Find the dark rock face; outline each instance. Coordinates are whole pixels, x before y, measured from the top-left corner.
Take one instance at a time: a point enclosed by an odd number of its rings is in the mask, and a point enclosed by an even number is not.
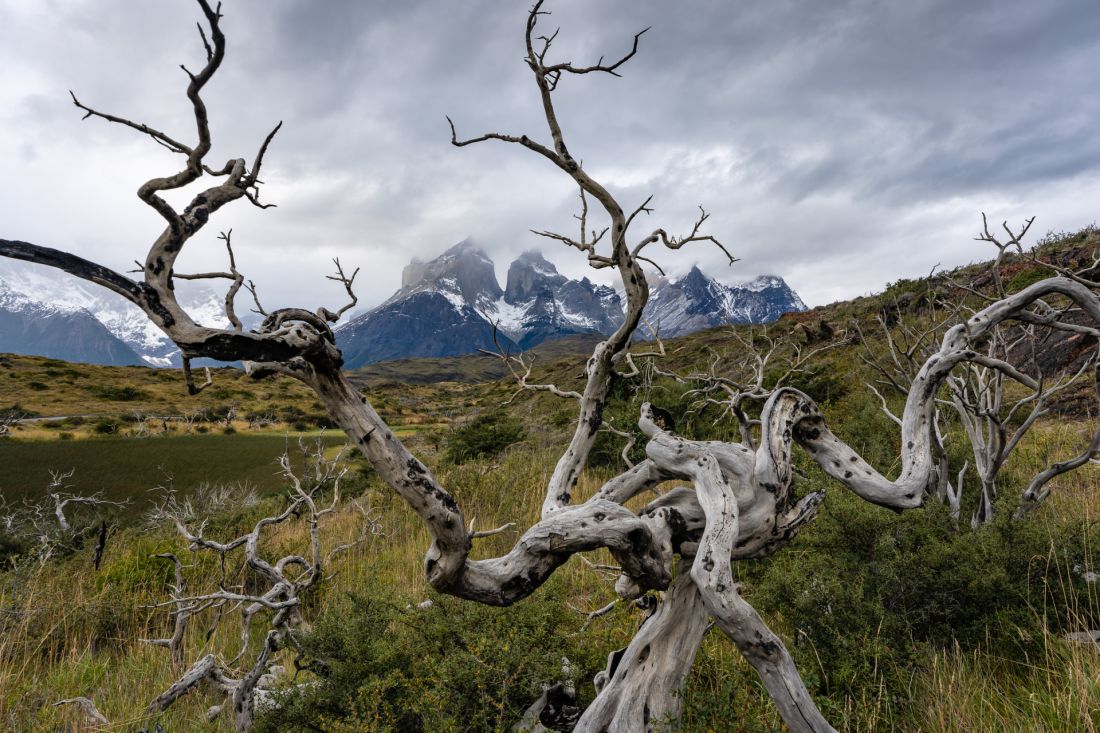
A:
[[[623,311],[620,298],[612,288],[591,283],[587,278],[577,281],[571,280],[557,272],[556,268],[536,251],[527,251],[510,265],[503,301],[519,314],[517,322],[507,323],[501,318],[502,327],[507,328],[522,349],[531,348],[544,341],[571,335],[591,333],[606,335],[614,331],[623,321]]]
[[[110,333],[105,326],[85,311],[64,311],[51,308],[47,305],[30,301],[12,292],[0,280],[0,352],[42,356],[69,361],[118,366],[141,365],[146,364],[134,350]]]
[[[348,368],[384,360],[422,356],[452,356],[494,348],[493,331],[500,346],[513,352],[530,348],[546,340],[579,334],[607,334],[623,321],[620,299],[613,289],[583,280],[568,280],[537,252],[523,253],[509,268],[506,288],[502,290],[496,279],[493,262],[474,244],[467,240],[447,250],[440,257],[428,262],[413,261],[403,271],[401,289],[382,304],[336,331]]]
[[[495,350],[493,324],[484,314],[493,310],[503,293],[496,279],[493,263],[480,248],[467,240],[452,247],[430,262],[412,261],[402,272],[402,288],[379,306],[352,320],[336,332],[338,343],[343,350],[347,369],[379,361],[412,357],[437,357],[473,353],[481,349]],[[505,333],[497,333],[497,340],[502,348],[516,350],[516,345]]]
[[[338,340],[344,351],[346,368],[352,368],[379,361],[415,357],[437,357],[472,353],[480,349],[494,350],[493,326],[470,307],[456,307],[444,294],[428,291],[421,291],[373,310],[337,331]],[[497,334],[501,347],[516,351],[516,345],[505,335]]]
[[[437,258],[428,262],[413,261],[404,268],[402,275],[402,288],[386,302],[403,298],[414,292],[441,287],[458,295],[469,304],[476,304],[482,301],[498,298],[503,294],[496,279],[494,263],[471,240],[464,240],[446,251]]]
[[[505,292],[505,299],[510,303],[520,303],[538,296],[540,291],[547,290],[551,291],[567,282],[567,278],[559,274],[554,266],[543,258],[539,252],[533,250],[522,253],[509,267]]]
[[[623,323],[623,304],[616,290],[587,280],[572,280],[563,275],[537,251],[524,252],[510,265],[504,290],[498,285],[492,260],[472,242],[466,239],[429,262],[413,261],[403,271],[401,288],[382,304],[335,331],[348,368],[385,360],[413,357],[461,355],[494,348],[494,327],[499,346],[512,351],[529,349],[547,340],[583,334],[608,335]],[[676,283],[661,282],[654,291],[656,301],[646,314],[662,321],[662,334],[676,335],[727,323],[769,321],[790,310],[804,310],[805,306],[780,278],[764,277],[740,287],[725,286],[707,278],[696,268]]]

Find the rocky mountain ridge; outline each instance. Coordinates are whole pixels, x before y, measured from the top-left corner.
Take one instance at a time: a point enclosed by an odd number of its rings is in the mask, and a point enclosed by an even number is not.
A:
[[[414,260],[403,270],[402,287],[384,303],[337,329],[338,344],[343,348],[348,369],[390,359],[450,356],[500,348],[513,351],[525,350],[549,340],[578,335],[608,335],[623,322],[623,298],[612,288],[587,279],[572,280],[561,274],[539,251],[526,251],[510,264],[504,289],[497,283],[494,262],[472,241],[464,240],[429,262]],[[723,324],[775,321],[784,312],[805,310],[806,306],[781,278],[767,274],[743,285],[726,285],[705,276],[696,266],[683,279],[654,279],[646,317],[662,335],[675,336]]]
[[[663,336],[674,337],[722,325],[773,322],[785,313],[806,311],[806,305],[781,277],[773,275],[761,275],[750,281],[737,285],[727,285],[708,277],[695,265],[685,277],[674,280],[662,278],[651,283],[651,294],[645,310],[646,320]]]
[[[18,353],[59,359],[117,366],[138,365],[143,363],[141,357],[125,343],[114,335],[90,313],[81,309],[69,310],[38,301],[15,289],[0,279],[0,352]]]
[[[607,336],[623,322],[623,298],[613,288],[584,279],[574,280],[563,275],[538,251],[524,252],[510,264],[503,289],[497,280],[495,264],[477,244],[466,239],[429,261],[412,260],[403,270],[400,289],[382,303],[342,325],[335,331],[348,368],[394,359],[451,356],[501,348],[513,352],[530,349],[546,341],[573,336]],[[102,364],[140,364],[168,368],[180,365],[179,351],[142,311],[115,294],[58,271],[11,260],[0,260],[0,350]],[[806,307],[780,277],[763,276],[743,285],[724,285],[694,268],[684,278],[654,278],[645,319],[663,336],[676,336],[723,324],[773,321],[785,312]],[[222,295],[206,285],[181,280],[176,287],[182,305],[201,323],[216,327],[227,327]],[[255,324],[255,315],[241,312],[246,328]]]

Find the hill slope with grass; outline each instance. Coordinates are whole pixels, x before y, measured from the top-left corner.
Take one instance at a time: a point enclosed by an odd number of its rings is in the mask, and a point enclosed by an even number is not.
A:
[[[1092,428],[1088,388],[1062,399],[1006,467],[995,521],[974,531],[937,504],[899,514],[867,504],[827,478],[812,460],[797,458],[796,491],[828,490],[820,515],[785,549],[766,560],[738,562],[733,570],[745,596],[785,640],[818,704],[837,729],[854,733],[1042,730],[1069,733],[1100,730],[1100,654],[1066,635],[1100,628],[1100,595],[1090,573],[1100,569],[1100,477],[1092,466],[1058,479],[1051,499],[1025,521],[1012,521],[1011,508],[1027,478],[1043,465],[1077,449]],[[326,550],[355,539],[369,516],[381,531],[331,560],[327,580],[305,609],[313,629],[278,660],[290,671],[281,681],[283,714],[263,718],[262,731],[508,730],[568,657],[582,703],[592,699],[591,678],[644,621],[644,611],[625,603],[586,624],[586,615],[615,599],[610,555],[595,554],[592,566],[573,559],[531,598],[507,609],[489,609],[437,595],[424,580],[423,559],[430,540],[419,519],[359,461],[337,510],[322,526]],[[137,641],[170,633],[171,617],[150,605],[168,597],[172,569],[149,556],[172,551],[188,559],[194,589],[218,584],[212,559],[191,554],[173,527],[137,520],[117,522],[98,571],[91,568],[91,546],[76,547],[44,564],[11,565],[23,548],[16,541],[0,541],[7,569],[0,576],[0,716],[21,730],[54,730],[80,719],[75,709],[51,707],[54,700],[87,695],[120,727],[145,722],[141,710],[179,675],[164,650]],[[399,371],[360,377],[375,404],[481,528],[537,522],[544,487],[574,421],[575,403],[543,394],[518,394],[509,381],[425,383],[444,363],[415,361],[407,384]],[[980,301],[990,267],[981,263],[927,279],[895,282],[882,293],[786,317],[766,329],[778,363],[795,349],[819,352],[787,380],[819,401],[831,429],[881,471],[897,472],[898,431],[866,384],[873,379],[861,355],[885,348],[882,322],[920,325],[932,306]],[[177,374],[140,370],[76,367],[43,360],[9,358],[0,371],[2,401],[53,416],[84,412],[121,418],[134,405],[207,406],[236,400],[244,411],[280,404],[316,415],[310,396],[290,381],[252,382],[229,370],[215,374],[215,385],[189,403]],[[638,376],[617,381],[605,418],[617,428],[631,431],[643,399],[662,407],[682,434],[737,441],[737,429],[721,407],[699,400],[697,374],[738,369],[749,342],[770,348],[760,327],[726,327],[668,340],[661,359],[638,358]],[[684,694],[684,731],[779,731],[782,726],[755,673],[724,636],[711,632],[700,651]],[[210,536],[232,538],[286,503],[278,490],[227,506],[196,493],[195,512],[209,519]],[[121,435],[75,435],[105,453],[158,440],[265,439],[241,419],[224,426],[215,415],[207,434],[138,438],[134,423],[121,421]],[[604,432],[574,493],[581,502],[622,468],[622,438]],[[1034,253],[1068,265],[1087,266],[1100,237],[1087,231],[1046,240]],[[204,624],[194,624],[186,636],[185,658],[237,653],[239,629],[230,619],[209,639]],[[537,359],[531,378],[577,387],[583,358],[560,352]],[[216,698],[204,691],[181,700],[159,719],[167,730],[193,730]],[[63,446],[58,429],[24,423],[0,445]],[[264,535],[263,547],[283,554],[307,540],[308,529],[297,525]],[[247,471],[255,455],[221,449],[218,482]],[[473,557],[498,556],[515,544],[516,530],[476,540]],[[1014,288],[1039,279],[1043,270],[1021,256],[1005,263]],[[961,466],[970,450],[957,426],[946,427],[952,464]],[[230,583],[250,582],[246,567],[230,567]],[[972,513],[976,497],[970,478],[962,516]],[[128,388],[143,393],[131,401],[109,399]],[[1056,344],[1049,349],[1073,360],[1081,355]],[[304,419],[301,434],[313,435],[319,426]],[[208,729],[232,729],[225,714]],[[203,481],[198,468],[180,482]],[[285,420],[273,432],[294,432]]]

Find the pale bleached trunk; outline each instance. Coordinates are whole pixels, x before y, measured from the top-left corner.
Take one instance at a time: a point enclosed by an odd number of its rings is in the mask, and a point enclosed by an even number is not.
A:
[[[680,718],[682,689],[708,625],[708,614],[698,590],[689,574],[681,573],[672,584],[654,614],[644,622],[625,650],[615,653],[609,663],[609,669],[597,676],[598,697],[586,708],[573,733],[632,733],[676,729]]]

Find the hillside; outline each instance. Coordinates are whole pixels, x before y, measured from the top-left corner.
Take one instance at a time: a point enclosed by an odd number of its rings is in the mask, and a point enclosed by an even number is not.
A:
[[[280,378],[252,381],[238,369],[227,367],[213,369],[214,386],[189,398],[178,371],[139,367],[106,367],[0,353],[0,407],[19,407],[29,417],[156,415],[175,415],[232,404],[240,414],[287,411],[317,414],[321,407],[309,392],[294,380]],[[776,343],[823,351],[811,365],[816,371],[835,370],[836,377],[857,386],[865,380],[859,350],[883,345],[880,315],[887,314],[891,320],[919,318],[931,303],[956,303],[975,299],[968,291],[990,286],[989,261],[981,261],[924,278],[898,280],[877,294],[783,315],[771,325],[727,325],[663,340],[666,356],[658,360],[661,368],[683,374],[704,368],[716,353],[735,352],[740,345],[731,335],[765,334]],[[385,414],[387,403],[416,404],[416,409],[393,415],[397,421],[445,419],[457,396],[480,401],[488,394],[510,394],[507,370],[499,358],[488,353],[382,361],[353,369],[350,373],[354,382],[369,390]],[[571,387],[580,385],[580,365],[599,336],[579,335],[547,341],[526,352],[535,379],[549,379]],[[1034,254],[1064,266],[1081,267],[1091,263],[1094,249],[1100,245],[1100,232],[1091,229],[1071,235],[1051,236],[1034,248]],[[1015,291],[1046,275],[1047,270],[1011,254],[1005,261],[1006,287]],[[1045,344],[1044,354],[1060,354],[1058,342]],[[1085,352],[1079,343],[1067,362],[1071,365]],[[634,351],[649,351],[653,344],[639,343]]]
[[[987,290],[991,283],[990,260],[978,260],[972,264],[920,278],[898,280],[879,293],[780,316],[777,321],[766,326],[745,324],[714,327],[663,340],[667,356],[659,360],[662,368],[684,374],[704,370],[716,352],[736,352],[740,345],[731,335],[765,334],[779,344],[796,345],[807,350],[822,349],[822,354],[809,365],[818,371],[833,370],[836,377],[859,389],[868,378],[859,355],[861,350],[886,348],[879,317],[885,314],[890,322],[920,320],[931,304],[937,304],[942,317],[946,306],[969,302],[973,307],[981,303],[969,290]],[[482,383],[504,378],[507,370],[497,357],[480,354],[440,358],[425,358],[378,362],[351,371],[355,381],[363,386],[405,384],[427,385],[444,382]],[[596,337],[565,338],[543,344],[529,351],[536,379],[546,379],[574,387],[580,384],[579,362],[589,354]],[[1066,267],[1080,268],[1092,265],[1095,249],[1100,246],[1100,231],[1087,229],[1077,233],[1049,235],[1028,253]],[[1049,270],[1011,253],[1004,262],[1005,286],[1012,292],[1050,274]],[[1073,341],[1074,354],[1061,353],[1071,342],[1056,334],[1054,342],[1046,342],[1042,352],[1048,359],[1061,360],[1070,367],[1079,365],[1087,344]],[[1087,387],[1074,392],[1079,398],[1088,393]],[[975,255],[991,254],[976,245]],[[652,347],[639,344],[634,351],[647,351]],[[1084,408],[1079,400],[1068,407]]]
[[[1065,641],[1065,634],[1099,627],[1100,597],[1084,575],[1100,566],[1098,529],[1090,521],[1100,510],[1097,470],[1089,467],[1060,480],[1050,501],[1026,523],[1008,519],[1021,483],[1046,461],[1067,454],[1090,430],[1086,386],[1056,404],[1061,416],[1040,422],[1032,446],[1013,459],[1003,479],[996,521],[974,532],[939,505],[897,514],[853,497],[802,455],[797,462],[796,490],[828,489],[820,516],[782,552],[764,560],[739,562],[734,571],[745,595],[787,643],[812,693],[838,729],[852,733],[1049,730],[1064,733],[1097,730],[1100,664],[1093,649]],[[322,525],[327,549],[355,540],[369,518],[380,532],[332,560],[325,583],[307,606],[313,630],[298,653],[279,659],[290,670],[297,658],[310,685],[289,696],[283,718],[265,720],[263,730],[309,730],[320,719],[333,731],[375,731],[402,719],[409,730],[495,730],[508,728],[569,657],[583,702],[591,699],[591,678],[637,629],[644,612],[626,603],[586,623],[586,615],[613,600],[613,575],[572,560],[532,600],[493,610],[439,595],[424,581],[423,554],[430,544],[421,522],[357,459],[337,512]],[[300,436],[315,438],[323,417],[307,392],[290,380],[251,381],[233,369],[217,370],[213,387],[188,399],[178,373],[151,369],[74,365],[38,358],[0,358],[0,405],[14,403],[54,419],[21,424],[0,445],[1,481],[19,466],[63,460],[87,460],[72,479],[79,489],[118,483],[135,496],[167,451],[183,457],[174,488],[191,494],[216,538],[236,536],[259,517],[286,506],[272,459]],[[178,675],[165,652],[134,640],[166,633],[171,620],[149,603],[165,600],[171,570],[149,556],[170,551],[191,558],[194,581],[214,563],[191,554],[171,526],[119,520],[99,571],[91,571],[89,545],[44,564],[1,573],[0,714],[22,729],[55,729],[77,719],[73,711],[49,707],[53,699],[92,696],[111,720],[129,720]],[[573,423],[575,403],[547,395],[520,394],[503,407],[514,385],[494,377],[492,356],[393,362],[353,372],[381,413],[449,489],[478,528],[536,522],[547,477]],[[884,350],[880,315],[895,327],[925,323],[928,306],[964,303],[989,284],[989,264],[982,262],[933,277],[895,282],[879,294],[784,317],[766,328],[778,363],[797,349],[820,351],[788,380],[818,400],[832,429],[877,468],[897,471],[898,432],[866,385],[871,378],[860,354]],[[731,376],[741,367],[749,334],[761,345],[762,326],[726,326],[666,340],[658,370],[683,375],[682,383],[653,371],[640,357],[638,378],[619,381],[604,419],[630,430],[642,399],[667,410],[678,432],[713,439],[737,439],[728,416],[688,394],[711,365]],[[684,731],[728,730],[733,719],[745,730],[782,730],[755,674],[724,636],[708,635],[685,692]],[[157,411],[209,410],[202,433],[137,436],[133,409]],[[533,377],[571,388],[580,384],[582,342],[539,350]],[[576,493],[584,499],[621,468],[621,438],[603,433]],[[1088,231],[1047,241],[1036,252],[1064,264],[1089,264],[1100,235]],[[209,641],[200,627],[187,633],[188,661],[215,650],[234,655],[238,629],[230,624]],[[191,730],[214,698],[203,693],[177,703],[161,720],[167,730]],[[308,527],[286,526],[265,535],[265,547],[286,551],[308,540]],[[275,409],[278,422],[260,427],[218,416],[227,403],[247,413]],[[507,531],[476,540],[475,557],[506,553],[519,535]],[[1015,288],[1036,280],[1041,271],[1020,258],[1005,265]],[[957,426],[948,426],[950,459],[960,466],[969,450]],[[1044,352],[1079,359],[1082,348],[1066,341],[1044,345]],[[228,503],[209,490],[194,491],[203,479],[231,486]],[[963,518],[973,511],[977,491],[971,477],[963,494]],[[99,434],[92,426],[111,415],[120,419],[117,433]],[[67,425],[63,415],[98,414],[97,420]],[[259,496],[232,484],[234,475],[249,481]],[[227,715],[210,726],[227,731]]]

